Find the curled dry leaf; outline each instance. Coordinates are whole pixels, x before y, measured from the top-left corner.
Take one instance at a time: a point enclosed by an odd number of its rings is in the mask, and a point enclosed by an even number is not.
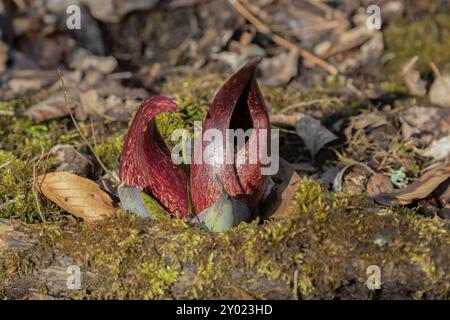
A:
[[[432,170],[431,170],[426,173],[417,181],[402,189],[391,192],[383,193],[377,195],[373,198],[379,204],[388,206],[403,205],[408,205],[415,201],[427,198],[429,196],[444,182],[450,177],[450,166],[441,166]]]
[[[378,63],[379,59],[382,55],[384,51],[383,32],[376,32],[371,39],[361,46],[359,58],[360,64],[366,67],[366,68],[370,67],[375,68]]]
[[[103,57],[94,55],[87,50],[83,49],[79,49],[71,56],[71,60],[69,61],[69,65],[72,69],[76,69],[87,70],[93,68],[99,71],[104,74],[108,74],[114,71],[117,66],[117,61],[114,57],[110,56]]]
[[[369,131],[383,126],[390,125],[388,121],[386,116],[380,112],[372,112],[368,113],[364,113],[351,117],[349,123],[344,132],[347,138],[350,139],[354,131],[360,130],[364,130]]]
[[[431,107],[416,106],[407,109],[401,116],[400,120],[402,124],[402,134],[404,140],[412,140],[418,149],[416,151],[424,156],[429,156],[438,160],[446,158],[450,152],[450,113],[447,109]]]
[[[77,175],[83,176],[87,176],[91,171],[92,167],[92,163],[87,157],[76,150],[74,146],[68,145],[56,144],[50,151],[51,154],[56,155],[61,162],[60,166],[55,171],[65,171],[73,173]]]
[[[368,168],[360,164],[354,164],[343,167],[340,171],[339,170],[333,180],[332,185],[333,191],[338,192],[345,192],[351,194],[355,194],[364,193],[365,189],[367,183],[371,172]]]
[[[64,95],[62,94],[57,94],[46,99],[32,106],[25,111],[23,115],[30,117],[33,121],[38,122],[42,122],[46,120],[58,118],[66,116],[68,113],[66,106],[66,103],[64,99]]]
[[[415,56],[408,61],[403,68],[402,72],[405,83],[408,89],[411,94],[416,96],[423,97],[426,95],[426,81],[422,80],[419,71],[415,70],[415,65],[419,57]]]
[[[314,118],[309,116],[305,116],[299,120],[299,122],[295,125],[297,134],[301,137],[310,153],[313,159],[318,152],[327,144],[337,139],[337,136],[332,132],[322,125],[320,121]]]
[[[446,75],[444,76],[438,76],[433,83],[430,89],[429,94],[430,101],[434,104],[443,107],[450,108],[450,75]]]
[[[292,165],[285,160],[281,158],[279,158],[280,167],[276,175],[270,177],[272,183],[268,185],[270,189],[260,206],[261,214],[264,218],[279,218],[285,216],[289,208],[292,199],[298,186],[298,183],[301,179],[295,170],[293,165]]]
[[[244,62],[252,58],[261,57],[266,56],[265,50],[258,46],[259,45],[253,44],[243,45],[235,41],[230,42],[230,46],[233,51],[225,51],[218,53],[214,53],[212,56],[213,58],[224,62],[229,65],[232,70],[237,70],[241,66],[242,66]]]
[[[99,220],[113,213],[114,210],[110,196],[100,189],[100,187],[93,181],[73,174],[68,172],[53,172],[37,177],[35,187],[41,193],[50,200],[68,212],[88,222]]]
[[[382,193],[392,192],[394,189],[391,182],[389,178],[382,174],[378,173],[377,173],[373,175],[372,175],[369,180],[366,186],[367,193],[372,197]]]
[[[50,85],[56,81],[58,76],[57,72],[53,71],[34,69],[24,70],[12,71],[11,78],[8,82],[8,86],[11,92],[15,97],[28,93],[34,92]]]
[[[346,51],[360,46],[370,39],[375,31],[367,28],[365,24],[347,31],[341,34],[333,41],[328,40],[321,43],[316,46],[314,50],[316,54],[322,57],[327,58]]]

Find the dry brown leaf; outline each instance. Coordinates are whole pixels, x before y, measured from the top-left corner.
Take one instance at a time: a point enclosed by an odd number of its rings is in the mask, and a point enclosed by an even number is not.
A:
[[[346,51],[360,46],[370,39],[376,31],[367,28],[366,25],[364,25],[349,30],[340,34],[337,38],[333,41],[328,40],[318,44],[314,50],[316,54],[322,57],[327,58]]]
[[[77,175],[82,176],[87,176],[91,171],[93,166],[91,161],[84,155],[76,150],[74,146],[70,145],[56,144],[50,151],[51,154],[56,156],[61,162],[60,166],[55,171],[63,171],[70,172]]]
[[[405,83],[410,93],[415,96],[424,97],[427,92],[426,87],[427,83],[422,79],[419,71],[414,68],[419,57],[415,56],[408,61],[403,68],[402,72]]]
[[[359,194],[364,192],[369,177],[371,172],[368,168],[363,165],[359,164],[352,164],[347,166],[346,166],[339,170],[336,175],[333,179],[332,184],[332,190],[335,192],[344,192],[350,194]]]
[[[310,152],[312,158],[314,159],[317,153],[327,144],[339,138],[336,135],[321,124],[321,121],[309,116],[305,116],[299,120],[299,122],[295,126],[297,135],[301,137],[307,148]]]
[[[432,157],[438,160],[445,159],[450,153],[450,113],[448,109],[431,107],[416,106],[407,109],[400,117],[400,121],[402,124],[402,135],[404,140],[411,140],[418,149],[415,151],[425,156]]]
[[[59,118],[67,116],[69,113],[66,104],[65,98],[63,93],[57,93],[44,100],[32,106],[25,111],[23,115],[30,117],[34,121],[39,123],[47,120]]]
[[[289,52],[283,52],[278,55],[271,58],[267,58],[262,61],[260,67],[262,71],[262,81],[265,85],[270,86],[279,86],[284,85],[297,75],[298,69],[298,54],[294,51]]]
[[[54,70],[48,70],[32,69],[30,70],[17,70],[12,72],[11,78],[8,83],[8,86],[12,94],[16,96],[36,91],[48,86],[55,82],[57,79],[57,72]]]
[[[390,182],[389,178],[382,174],[378,173],[371,176],[366,186],[367,193],[372,197],[382,193],[392,192],[393,191],[393,187],[391,182]]]
[[[99,220],[113,213],[114,209],[112,203],[112,199],[103,191],[99,187],[94,181],[73,174],[68,172],[53,172],[37,177],[35,186],[38,191],[42,193],[50,200],[68,212],[88,222]]]
[[[450,177],[450,166],[441,166],[424,174],[419,180],[402,189],[387,193],[382,193],[375,196],[374,199],[379,204],[388,206],[403,205],[407,205],[417,200],[424,199],[430,195],[445,181]]]
[[[278,173],[271,178],[273,182],[272,190],[262,204],[261,209],[261,213],[263,217],[279,218],[285,215],[290,205],[300,180],[301,179],[290,163],[281,158],[280,159],[280,167]]]
[[[432,103],[442,107],[446,108],[450,107],[450,75],[443,75],[445,76],[440,76],[435,79],[430,89],[429,94],[429,98]]]

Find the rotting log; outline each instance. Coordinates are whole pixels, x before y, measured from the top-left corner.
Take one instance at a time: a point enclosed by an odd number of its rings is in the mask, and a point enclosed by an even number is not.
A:
[[[243,225],[224,234],[209,234],[198,228],[193,228],[177,220],[153,221],[122,214],[92,224],[76,223],[69,225],[32,225],[2,220],[0,224],[0,297],[18,299],[31,298],[86,299],[111,298],[153,299],[158,298],[241,298],[245,297],[281,299],[355,299],[410,299],[447,298],[450,290],[450,240],[449,223],[438,218],[425,218],[412,211],[398,211],[380,208],[364,197],[340,198],[322,190],[317,183],[303,180],[289,214],[276,220]],[[370,290],[367,286],[367,270],[370,265],[379,266],[381,273],[381,290]],[[71,265],[79,266],[81,273],[81,288],[69,289],[67,285],[71,273],[66,270]]]

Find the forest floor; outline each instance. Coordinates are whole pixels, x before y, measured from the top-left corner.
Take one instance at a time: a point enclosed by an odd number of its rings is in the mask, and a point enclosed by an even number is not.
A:
[[[47,172],[68,171],[96,182],[117,203],[117,178],[124,138],[136,108],[149,95],[165,95],[175,100],[180,108],[179,114],[162,114],[157,117],[158,128],[171,148],[170,134],[177,128],[192,128],[194,121],[203,121],[214,94],[232,73],[224,66],[183,69],[178,66],[131,70],[143,76],[137,80],[128,76],[126,68],[113,72],[116,66],[108,58],[81,54],[74,68],[62,71],[65,82],[63,89],[59,74],[53,69],[14,70],[5,77],[0,107],[0,299],[72,298],[77,299],[123,298],[140,299],[220,298],[243,299],[343,299],[448,298],[450,290],[450,191],[447,139],[450,135],[450,86],[447,75],[450,70],[450,15],[446,12],[436,12],[413,19],[395,16],[381,32],[382,49],[376,57],[361,58],[365,51],[360,46],[348,56],[344,53],[333,62],[338,65],[357,63],[361,69],[343,76],[331,76],[322,70],[309,70],[302,65],[294,79],[286,81],[285,71],[263,65],[257,76],[268,109],[272,127],[280,129],[280,155],[290,163],[301,178],[288,200],[284,215],[244,223],[224,233],[212,234],[178,219],[164,220],[143,219],[120,210],[99,221],[88,223],[62,209],[33,188],[37,177]],[[336,136],[333,140],[322,144],[319,137],[305,138],[297,124],[306,117],[320,120],[319,132]],[[81,287],[76,290],[67,288],[67,266],[78,265],[82,276]],[[381,287],[373,291],[367,287],[369,266],[379,266],[381,273]],[[369,53],[379,50],[380,39],[371,35]],[[74,118],[67,112],[64,90],[69,94]],[[319,146],[317,152],[311,152],[311,145]],[[311,81],[318,72],[321,81]]]

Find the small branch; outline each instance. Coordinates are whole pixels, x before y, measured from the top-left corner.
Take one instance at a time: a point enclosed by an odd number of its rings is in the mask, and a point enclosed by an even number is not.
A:
[[[6,110],[0,110],[0,116],[13,116],[15,115],[14,111]]]
[[[255,26],[258,31],[265,34],[271,38],[275,43],[288,49],[296,52],[305,59],[318,66],[322,68],[328,72],[333,75],[337,75],[338,71],[336,67],[322,59],[318,57],[294,43],[284,38],[279,35],[272,32],[270,28],[266,25],[237,0],[229,0],[230,4],[246,19]]]
[[[98,156],[95,150],[89,142],[88,140],[83,133],[79,125],[74,116],[70,106],[70,102],[68,94],[65,86],[64,79],[62,73],[60,69],[58,69],[58,72],[60,76],[61,83],[64,93],[66,104],[70,117],[76,128],[81,137],[95,157],[102,168],[118,185],[120,182],[119,178],[109,170],[103,162]]]
[[[33,181],[32,192],[36,202],[37,210],[42,221],[45,222],[46,222],[46,220],[42,211],[41,207],[40,202],[36,188],[37,167],[37,166],[42,160],[44,156],[44,148],[41,144],[41,153],[40,157],[37,162],[33,164]]]
[[[435,73],[436,78],[440,78],[441,76],[441,74],[439,70],[435,64],[434,62],[430,62],[430,67],[432,68],[434,75]]]

